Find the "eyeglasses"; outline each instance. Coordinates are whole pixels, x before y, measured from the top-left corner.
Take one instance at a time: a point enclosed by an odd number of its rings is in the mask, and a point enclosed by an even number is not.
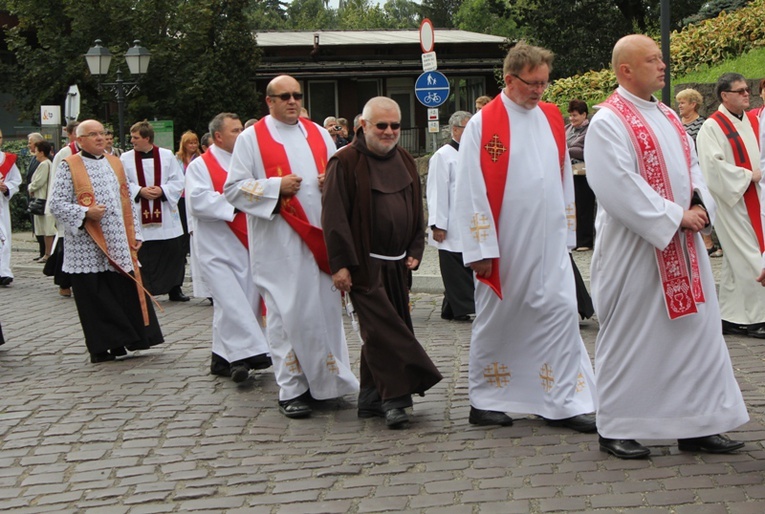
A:
[[[751,89],[748,87],[747,87],[735,90],[726,90],[722,92],[732,93],[736,93],[742,95],[751,93]]]
[[[299,92],[292,92],[294,93],[284,92],[286,93],[268,95],[273,98],[278,98],[285,102],[289,101],[291,97],[298,101],[302,100],[303,94]]]
[[[389,125],[392,130],[399,130],[401,127],[401,123],[396,122],[392,123],[379,122],[374,124],[376,128],[382,131],[388,130],[387,129]]]
[[[538,81],[530,82],[525,80],[518,75],[514,73],[510,74],[528,86],[534,89],[540,88],[545,89],[548,87],[549,83],[548,81]]]
[[[83,134],[82,138],[83,137],[96,137],[100,136],[103,137],[107,134],[106,133],[102,131],[101,132],[97,132],[93,131],[95,132],[90,132],[86,134]]]

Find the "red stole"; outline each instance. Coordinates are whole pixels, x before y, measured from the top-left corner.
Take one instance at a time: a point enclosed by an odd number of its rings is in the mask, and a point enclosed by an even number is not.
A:
[[[17,158],[17,154],[8,153],[4,153],[5,157],[4,161],[0,166],[0,174],[4,180],[10,171],[13,166],[16,162]]]
[[[281,198],[280,213],[283,218],[298,234],[313,254],[318,266],[321,271],[331,274],[326,246],[322,230],[310,224],[297,196]],[[292,174],[287,154],[284,146],[273,138],[266,124],[266,118],[263,118],[254,125],[254,129],[265,171],[267,178],[280,177]],[[307,132],[307,141],[314,159],[318,174],[323,174],[326,166],[327,158],[327,147],[321,133],[313,122],[300,117],[300,121]]]
[[[71,155],[75,155],[79,153],[81,149],[80,149],[76,143],[77,142],[72,142],[67,145],[70,149],[71,153]]]
[[[141,198],[142,225],[153,224],[162,224],[162,210],[161,199],[151,200]],[[160,150],[155,144],[153,146],[154,181],[153,185],[158,187],[161,183],[161,169]],[[140,152],[134,150],[134,157],[138,182],[140,187],[147,187],[147,185]]]
[[[698,312],[696,304],[705,302],[700,276],[695,239],[692,233],[688,233],[685,239],[685,247],[688,257],[688,263],[685,258],[679,230],[664,250],[654,249],[659,270],[666,307],[670,320]],[[626,128],[636,152],[639,170],[642,177],[659,195],[668,200],[674,201],[666,163],[653,131],[640,112],[633,104],[615,92],[601,106],[614,112]],[[658,107],[676,129],[683,148],[691,191],[693,187],[691,179],[691,150],[684,127],[675,114],[664,103],[658,102]]]
[[[752,171],[752,164],[743,140],[729,119],[720,111],[716,111],[708,117],[715,120],[718,124],[731,145],[734,157],[735,165],[746,169]],[[743,196],[747,212],[758,242],[759,249],[761,254],[765,251],[765,244],[763,236],[763,229],[760,214],[760,203],[755,183],[750,183]],[[754,130],[755,135],[759,143],[759,121],[754,113],[753,115],[751,111],[746,114]]]
[[[214,190],[223,195],[223,189],[228,173],[222,167],[217,159],[213,155],[211,150],[208,149],[201,157],[205,164],[210,175]],[[242,212],[236,213],[233,221],[227,222],[228,226],[243,245],[248,249],[248,235],[246,218],[246,214]]]
[[[487,195],[494,222],[495,230],[499,231],[498,221],[503,199],[509,164],[511,135],[509,118],[500,93],[482,109],[482,132],[481,141],[480,164],[487,191]],[[564,160],[566,153],[566,147],[565,126],[560,112],[555,104],[540,102],[539,106],[547,118],[557,146],[562,178]],[[490,277],[477,277],[479,281],[488,285],[501,299],[502,295],[499,271],[499,259],[494,258],[492,262],[492,271]]]

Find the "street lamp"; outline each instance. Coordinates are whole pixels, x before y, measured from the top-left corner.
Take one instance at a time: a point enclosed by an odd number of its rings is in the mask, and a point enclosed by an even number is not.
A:
[[[124,149],[124,106],[126,97],[139,87],[137,82],[127,82],[122,80],[121,68],[117,69],[115,82],[100,82],[100,77],[106,75],[108,72],[112,56],[108,48],[102,46],[102,41],[97,39],[94,44],[84,56],[91,74],[99,77],[98,88],[109,87],[116,95],[118,107],[118,139],[120,148]],[[144,75],[147,71],[151,54],[148,50],[140,45],[140,41],[135,40],[132,47],[125,53],[125,59],[132,75]]]

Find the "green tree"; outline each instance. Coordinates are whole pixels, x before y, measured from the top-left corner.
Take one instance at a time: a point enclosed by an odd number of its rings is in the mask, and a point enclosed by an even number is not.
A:
[[[388,28],[395,28],[402,29],[419,27],[420,22],[423,17],[422,12],[422,7],[418,4],[410,0],[387,0],[383,8],[388,19],[391,20],[391,26]]]
[[[166,117],[174,120],[178,134],[187,129],[204,132],[208,120],[223,109],[249,116],[257,112],[258,98],[253,85],[260,56],[245,15],[248,0],[223,0],[202,4],[178,0],[112,0],[106,3],[93,0],[5,0],[5,8],[18,19],[18,26],[4,28],[5,41],[14,58],[0,70],[26,119],[37,120],[40,104],[62,104],[69,84],[78,84],[82,95],[81,118],[92,117],[103,119],[103,103],[115,101],[110,91],[98,91],[98,78],[90,76],[82,56],[96,39],[101,39],[114,55],[109,75],[101,79],[106,82],[114,81],[116,69],[121,68],[125,80],[138,79],[141,93],[128,98],[126,124],[143,118]],[[135,38],[152,53],[148,74],[142,77],[130,77],[123,56]],[[110,121],[116,125],[116,113]]]
[[[322,0],[293,0],[287,8],[288,20],[288,28],[292,30],[317,30],[333,28],[337,29],[337,15],[335,10],[327,8]]]
[[[423,0],[422,7],[424,16],[428,18],[433,22],[435,29],[444,28],[455,28],[454,18],[458,11],[463,0]],[[500,0],[503,1],[510,1],[508,0]]]
[[[463,30],[506,37],[511,40],[520,36],[520,30],[514,18],[514,14],[508,3],[502,0],[464,0],[454,18],[455,27]]]

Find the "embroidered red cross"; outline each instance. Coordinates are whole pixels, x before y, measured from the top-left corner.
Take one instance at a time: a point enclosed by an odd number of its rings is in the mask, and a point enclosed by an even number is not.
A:
[[[502,143],[499,139],[499,135],[494,134],[490,141],[484,146],[485,150],[489,153],[493,162],[497,162],[500,156],[508,150]]]

